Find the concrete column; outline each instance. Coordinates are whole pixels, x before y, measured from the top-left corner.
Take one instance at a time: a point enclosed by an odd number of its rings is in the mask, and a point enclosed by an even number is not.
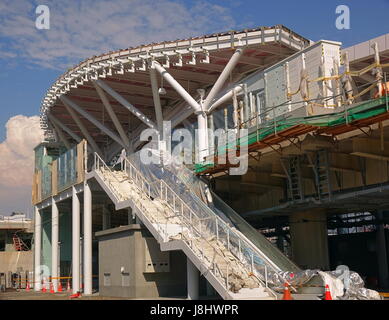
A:
[[[34,207],[35,213],[35,227],[34,238],[35,236],[34,243],[34,265],[35,263],[34,270],[34,290],[36,291],[40,291],[41,289],[41,259],[42,237],[42,223],[41,214],[38,208],[36,206]]]
[[[72,288],[73,294],[77,293],[80,288],[80,203],[79,198],[74,187],[72,189]]]
[[[102,226],[103,230],[110,229],[111,227],[111,218],[110,213],[106,207],[107,206],[103,205],[102,210]]]
[[[57,292],[58,284],[59,270],[59,256],[58,252],[59,232],[59,213],[57,204],[54,199],[53,197],[52,199],[52,232],[51,236],[52,252],[52,268],[51,275],[53,279],[52,280],[53,287],[55,292]]]
[[[376,227],[376,245],[377,249],[376,251],[377,255],[379,284],[380,288],[389,288],[388,264],[387,251],[386,242],[385,231],[383,223],[379,223]],[[383,211],[379,210],[376,215],[377,220],[381,220],[382,222],[383,216]]]
[[[84,238],[83,236],[84,264],[83,272],[84,278],[84,294],[88,295],[92,294],[92,196],[90,186],[86,180],[84,186]]]
[[[204,157],[208,156],[208,134],[207,115],[204,113],[200,113],[197,115],[198,123],[198,142],[199,158],[199,162],[204,162]]]
[[[290,226],[290,231],[292,250],[293,261],[303,269],[310,269],[319,268],[325,270],[329,270],[329,263],[328,242],[327,227],[326,214],[325,210],[319,209],[313,209],[315,210],[293,213],[289,216]]]
[[[187,299],[190,300],[198,300],[199,298],[199,271],[196,267],[190,260],[191,259],[187,258],[187,293],[188,291]]]

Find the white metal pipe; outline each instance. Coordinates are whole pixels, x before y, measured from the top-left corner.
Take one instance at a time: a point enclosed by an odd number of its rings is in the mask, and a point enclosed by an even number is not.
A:
[[[92,196],[90,186],[86,180],[84,186],[84,237],[83,236],[84,264],[83,272],[84,278],[84,294],[88,295],[92,294]]]
[[[200,112],[201,108],[199,104],[170,74],[166,71],[166,69],[161,66],[158,62],[154,62],[155,71],[156,69],[163,77],[181,96],[196,112]]]
[[[155,124],[150,119],[134,106],[123,97],[105,83],[104,81],[100,80],[96,80],[95,83],[97,84],[122,105],[126,108],[148,126],[155,129],[157,128]]]
[[[76,124],[79,128],[83,135],[90,145],[94,151],[101,155],[103,154],[93,138],[90,134],[85,126],[77,114],[68,104],[64,102],[64,105],[70,115]]]
[[[208,134],[207,115],[204,113],[200,113],[197,115],[198,125],[198,148],[199,162],[203,162],[205,157],[208,156]]]
[[[234,91],[236,95],[239,95],[242,91],[242,86],[239,85],[230,90],[225,94],[213,103],[208,110],[207,113],[211,113],[212,112],[219,106],[225,103],[233,98],[234,93]]]
[[[162,137],[163,131],[163,118],[162,109],[159,92],[158,86],[158,82],[155,68],[152,66],[150,69],[150,77],[153,96],[154,105],[158,130],[160,137]]]
[[[230,74],[239,61],[239,60],[242,55],[244,50],[242,49],[237,49],[225,67],[217,80],[206,98],[203,105],[204,109],[204,110],[208,110],[209,107],[211,103],[215,97],[220,91],[222,87],[228,78]]]
[[[187,299],[190,300],[198,300],[199,298],[199,271],[189,258],[187,258]]]
[[[124,130],[120,122],[112,108],[112,107],[106,95],[102,89],[93,81],[94,82],[92,82],[106,110],[110,117],[124,144],[126,145],[127,149],[129,148],[130,144],[129,139]]]
[[[70,149],[71,147],[70,143],[69,142],[64,135],[61,129],[53,122],[52,123],[52,124],[56,133],[57,133],[59,140],[61,140],[64,145],[65,145],[66,149]]]
[[[61,96],[60,98],[62,102],[72,108],[93,124],[112,139],[124,147],[126,147],[125,146],[122,140],[111,130],[105,126],[93,116],[78,105],[71,100],[65,96]]]
[[[52,226],[51,243],[52,252],[51,259],[52,269],[51,271],[52,281],[54,292],[57,292],[58,286],[58,276],[59,278],[58,270],[59,266],[58,262],[59,254],[58,250],[59,236],[59,216],[58,207],[56,202],[53,197],[52,200],[52,223],[51,228]]]
[[[77,293],[80,289],[80,202],[75,188],[73,186],[72,191],[72,288],[73,294]]]
[[[36,291],[40,291],[41,289],[41,264],[42,232],[42,222],[41,213],[37,207],[35,205],[34,209],[35,213],[35,219],[34,217],[35,222],[34,243],[34,265],[35,263],[34,270],[34,290]]]
[[[76,134],[65,125],[62,123],[55,117],[51,114],[49,114],[48,117],[51,122],[54,123],[64,131],[68,133],[73,139],[77,141],[77,143],[81,142],[82,138]]]

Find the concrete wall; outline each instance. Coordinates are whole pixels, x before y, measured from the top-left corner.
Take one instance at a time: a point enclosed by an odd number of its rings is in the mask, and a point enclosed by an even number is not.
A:
[[[186,295],[186,256],[181,252],[169,252],[169,272],[163,272],[145,273],[145,258],[146,239],[150,239],[151,235],[147,230],[138,225],[131,225],[107,230],[96,233],[99,243],[99,281],[100,295],[105,296],[139,298],[174,297]]]
[[[22,251],[16,252],[0,252],[0,273],[9,271],[13,272],[17,272],[18,270],[29,271],[33,271],[33,251]]]

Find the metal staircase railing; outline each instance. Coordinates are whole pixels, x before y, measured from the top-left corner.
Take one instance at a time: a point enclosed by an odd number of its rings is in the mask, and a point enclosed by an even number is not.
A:
[[[201,216],[188,206],[182,198],[162,179],[151,181],[147,180],[144,175],[126,158],[124,169],[130,181],[149,199],[153,200],[157,198],[166,203],[173,213],[169,218],[178,218],[181,223],[181,240],[185,242],[196,256],[201,260],[207,271],[212,273],[222,284],[226,290],[230,290],[229,274],[232,269],[232,262],[225,257],[218,244],[222,243],[226,249],[236,258],[235,265],[238,264],[257,280],[258,285],[264,288],[267,293],[276,297],[275,293],[268,288],[268,271],[278,271],[268,258],[259,253],[257,249],[245,240],[234,230],[208,207],[205,208],[205,215]],[[124,201],[125,197],[113,182],[119,183],[123,182],[117,176],[96,153],[94,171],[99,172],[103,171],[112,178],[110,179],[100,176],[112,191],[117,202]],[[169,241],[168,220],[164,226],[150,214],[145,216],[162,237],[165,243]],[[146,214],[149,209],[140,198],[131,200]],[[220,267],[220,263],[215,263],[215,256],[224,262],[225,271]],[[216,244],[210,241],[212,238],[217,240]],[[205,249],[213,252],[205,254]]]

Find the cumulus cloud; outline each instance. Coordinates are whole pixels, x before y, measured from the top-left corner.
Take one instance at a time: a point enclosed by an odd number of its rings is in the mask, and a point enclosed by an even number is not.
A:
[[[38,116],[27,117],[22,115],[18,115],[9,119],[6,125],[6,139],[0,145],[0,191],[1,195],[7,188],[19,187],[17,188],[31,187],[34,159],[33,148],[43,140],[43,132],[40,128]]]
[[[9,119],[6,125],[6,139],[0,143],[0,214],[8,214],[14,211],[29,213],[31,208],[31,195],[32,177],[34,162],[33,148],[43,140],[43,133],[40,128],[38,116],[27,117],[22,115],[18,115]]]
[[[31,0],[3,0],[0,4],[0,36],[5,40],[0,48],[0,58],[16,57],[40,66],[62,70],[73,65],[83,59],[109,51],[154,42],[166,40],[174,40],[203,34],[228,30],[234,28],[236,24],[228,8],[204,0],[194,1],[189,4],[173,0],[117,0],[113,1],[99,0],[66,1],[44,1],[50,9],[50,30],[39,30],[35,28],[35,9],[39,3]]]

